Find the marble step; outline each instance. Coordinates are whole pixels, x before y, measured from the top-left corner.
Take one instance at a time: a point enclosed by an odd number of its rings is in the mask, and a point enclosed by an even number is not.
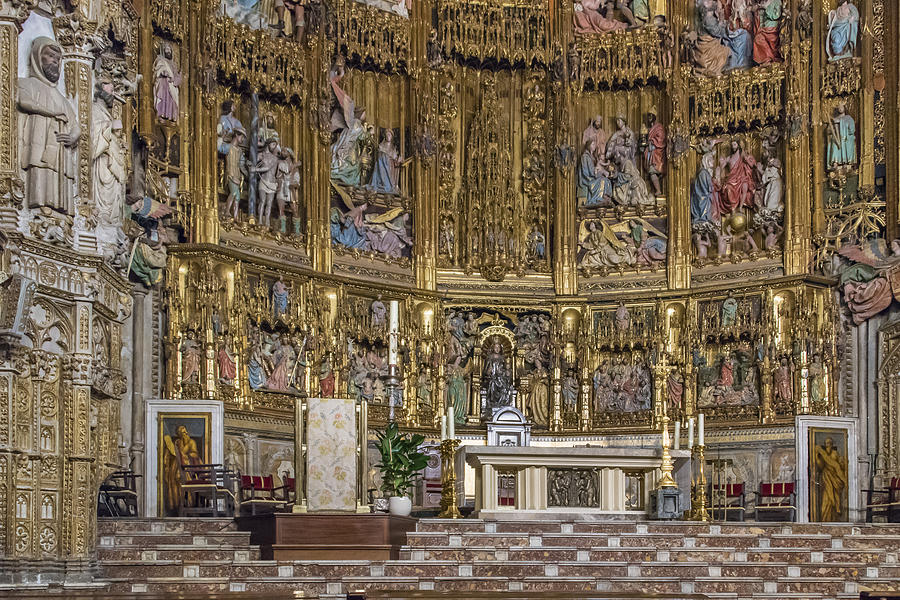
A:
[[[260,552],[258,547],[254,546],[224,547],[211,548],[180,545],[166,545],[164,546],[153,546],[149,549],[139,546],[122,546],[107,548],[101,546],[98,550],[98,557],[102,562],[111,561],[137,561],[141,562],[162,561],[207,560],[245,562],[259,559]]]
[[[99,535],[111,535],[117,533],[138,532],[156,533],[177,532],[208,533],[237,529],[233,519],[225,518],[192,517],[176,518],[114,518],[102,517],[97,520]]]

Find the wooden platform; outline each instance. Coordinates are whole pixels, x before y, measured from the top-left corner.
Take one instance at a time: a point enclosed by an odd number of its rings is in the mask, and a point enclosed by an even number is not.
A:
[[[407,543],[407,532],[415,531],[417,519],[408,517],[398,517],[382,513],[362,514],[311,514],[276,513],[272,514],[242,517],[236,519],[237,528],[251,533],[250,543],[260,547],[260,558],[264,560],[384,560],[399,559],[400,547]]]

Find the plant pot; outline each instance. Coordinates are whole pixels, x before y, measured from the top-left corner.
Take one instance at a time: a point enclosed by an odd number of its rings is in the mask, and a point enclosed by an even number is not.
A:
[[[392,515],[405,517],[410,515],[412,507],[412,500],[408,497],[401,497],[393,496],[389,498],[389,513]]]

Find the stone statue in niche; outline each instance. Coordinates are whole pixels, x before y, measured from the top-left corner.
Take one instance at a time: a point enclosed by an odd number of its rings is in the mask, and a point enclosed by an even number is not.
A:
[[[656,196],[662,196],[661,179],[665,173],[667,137],[665,128],[658,120],[655,112],[649,112],[645,117],[648,130],[646,142],[644,148],[644,158],[646,169]]]
[[[613,183],[613,198],[616,204],[623,206],[638,206],[653,205],[656,201],[650,193],[646,183],[638,170],[635,162],[638,144],[637,138],[633,130],[628,125],[624,114],[619,114],[616,119],[617,130],[610,136],[606,146],[606,157],[610,162],[611,168],[610,179]]]
[[[482,417],[491,419],[493,409],[513,405],[515,398],[515,391],[513,385],[511,372],[508,363],[508,358],[504,352],[502,345],[497,341],[492,344],[485,356],[482,374]]]
[[[673,415],[680,414],[682,406],[684,394],[684,378],[678,369],[673,369],[668,375],[666,385],[667,406],[668,414]]]
[[[91,133],[92,155],[93,193],[95,211],[98,223],[117,228],[122,226],[123,211],[125,198],[126,160],[125,150],[120,142],[121,120],[113,118],[111,112],[114,106],[115,96],[112,82],[99,82],[95,85],[94,100],[92,111],[92,129]]]
[[[381,300],[382,296],[378,295],[376,299],[371,302],[370,309],[370,322],[371,328],[376,330],[385,328],[386,323],[387,309],[385,305]]]
[[[419,407],[432,408],[432,390],[433,384],[427,368],[423,366],[420,369],[416,382],[416,388],[417,402]]]
[[[774,213],[782,214],[784,210],[783,195],[783,184],[782,169],[780,160],[774,156],[769,158],[764,170],[761,165],[758,166],[761,171],[761,182],[763,189],[763,194],[762,203],[759,209]]]
[[[196,339],[196,333],[192,330],[188,330],[181,346],[182,368],[182,381],[188,383],[195,383],[199,381],[200,369],[202,354],[200,343]]]
[[[536,224],[528,235],[527,242],[527,249],[529,257],[534,261],[542,261],[546,256],[546,243],[545,236]]]
[[[300,162],[295,160],[293,150],[288,147],[282,147],[279,152],[279,159],[276,171],[276,178],[278,189],[276,196],[276,201],[279,212],[279,230],[285,234],[287,230],[285,211],[286,206],[290,205],[293,212],[294,233],[298,235],[301,221],[299,201],[300,183],[300,177],[299,172]]]
[[[631,321],[630,314],[627,307],[625,306],[624,302],[620,301],[615,313],[615,319],[616,329],[621,332],[624,332],[630,329]]]
[[[575,412],[578,408],[579,384],[573,368],[569,368],[561,382],[561,393],[563,408],[566,412]]]
[[[330,355],[326,355],[321,362],[319,372],[319,389],[321,397],[326,398],[334,397],[335,377],[331,363]]]
[[[737,316],[738,306],[738,302],[730,292],[728,296],[723,302],[721,310],[721,324],[722,328],[728,328],[734,326]]]
[[[269,138],[266,142],[264,150],[259,154],[256,166],[252,168],[251,172],[259,174],[258,185],[258,192],[260,200],[258,208],[258,220],[259,224],[266,227],[270,226],[272,204],[278,188],[278,171],[279,159],[277,154],[278,142],[273,138]]]
[[[835,108],[834,114],[827,125],[828,142],[826,159],[828,169],[833,170],[846,166],[855,165],[857,161],[856,138],[856,124],[852,116],[847,113],[846,103],[840,102]]]
[[[784,356],[780,358],[779,364],[774,373],[774,387],[773,396],[776,409],[789,410],[793,408],[793,364],[788,356]]]
[[[224,336],[220,337],[216,354],[216,360],[218,368],[218,378],[220,383],[226,385],[232,385],[237,377],[236,361],[232,346],[232,337],[230,333],[226,333]]]
[[[77,171],[77,146],[81,133],[76,114],[70,102],[57,90],[63,49],[49,37],[38,37],[33,40],[29,57],[29,77],[18,79],[17,106],[24,119],[21,129],[21,166],[25,173],[25,186],[28,207],[48,207],[67,215],[74,215],[75,210],[74,201]]]
[[[537,366],[530,375],[529,379],[528,398],[527,405],[530,417],[534,423],[545,426],[548,424],[549,412],[549,388],[547,380],[549,373],[543,366]]]
[[[154,86],[154,106],[159,118],[165,120],[174,122],[178,121],[180,108],[179,94],[182,83],[182,75],[174,59],[172,46],[168,42],[164,42],[160,47],[160,51],[153,64]]]
[[[228,142],[228,153],[226,158],[225,173],[228,192],[225,208],[225,214],[236,220],[238,215],[241,193],[241,186],[244,175],[242,168],[244,148],[247,133],[241,128],[237,128],[231,133],[222,138]]]
[[[440,42],[438,38],[438,34],[436,30],[432,28],[426,46],[426,57],[429,68],[434,69],[439,69],[443,63],[443,50]]]
[[[859,12],[852,0],[839,0],[838,7],[829,12],[826,51],[829,61],[835,61],[852,57],[855,53],[859,31],[860,17]]]
[[[271,295],[273,318],[277,319],[287,314],[289,305],[290,296],[290,292],[284,282],[283,278],[279,277],[273,284],[271,290]]]
[[[452,411],[452,415],[457,425],[465,424],[468,405],[468,384],[467,377],[470,370],[470,365],[467,361],[465,365],[462,364],[463,358],[458,356],[448,365],[447,400],[448,405]]]
[[[229,155],[236,131],[244,131],[241,121],[234,116],[234,104],[232,100],[224,100],[221,106],[221,112],[217,129],[217,149],[219,154],[226,157]]]

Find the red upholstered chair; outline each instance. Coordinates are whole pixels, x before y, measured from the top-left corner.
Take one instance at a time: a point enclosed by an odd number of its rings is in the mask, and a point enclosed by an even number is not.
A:
[[[282,497],[286,505],[290,505],[295,503],[296,480],[292,477],[289,477],[286,472],[282,479],[283,485],[274,489],[282,491]]]
[[[867,499],[866,504],[866,518],[867,522],[873,522],[877,518],[884,518],[886,522],[892,523],[896,523],[900,522],[900,477],[892,477],[890,483],[889,487],[880,489],[869,489],[865,490]]]
[[[745,483],[731,483],[733,484],[715,485],[710,485],[711,513],[713,520],[736,521],[744,521],[746,507],[745,506]]]
[[[274,476],[270,474],[265,476],[245,475],[241,476],[239,493],[241,513],[254,515],[274,511],[279,508],[283,508],[285,501],[276,495],[276,490],[282,489],[274,486]]]
[[[756,521],[794,521],[796,516],[795,497],[795,484],[791,482],[780,482],[776,483],[760,483],[756,506]]]

